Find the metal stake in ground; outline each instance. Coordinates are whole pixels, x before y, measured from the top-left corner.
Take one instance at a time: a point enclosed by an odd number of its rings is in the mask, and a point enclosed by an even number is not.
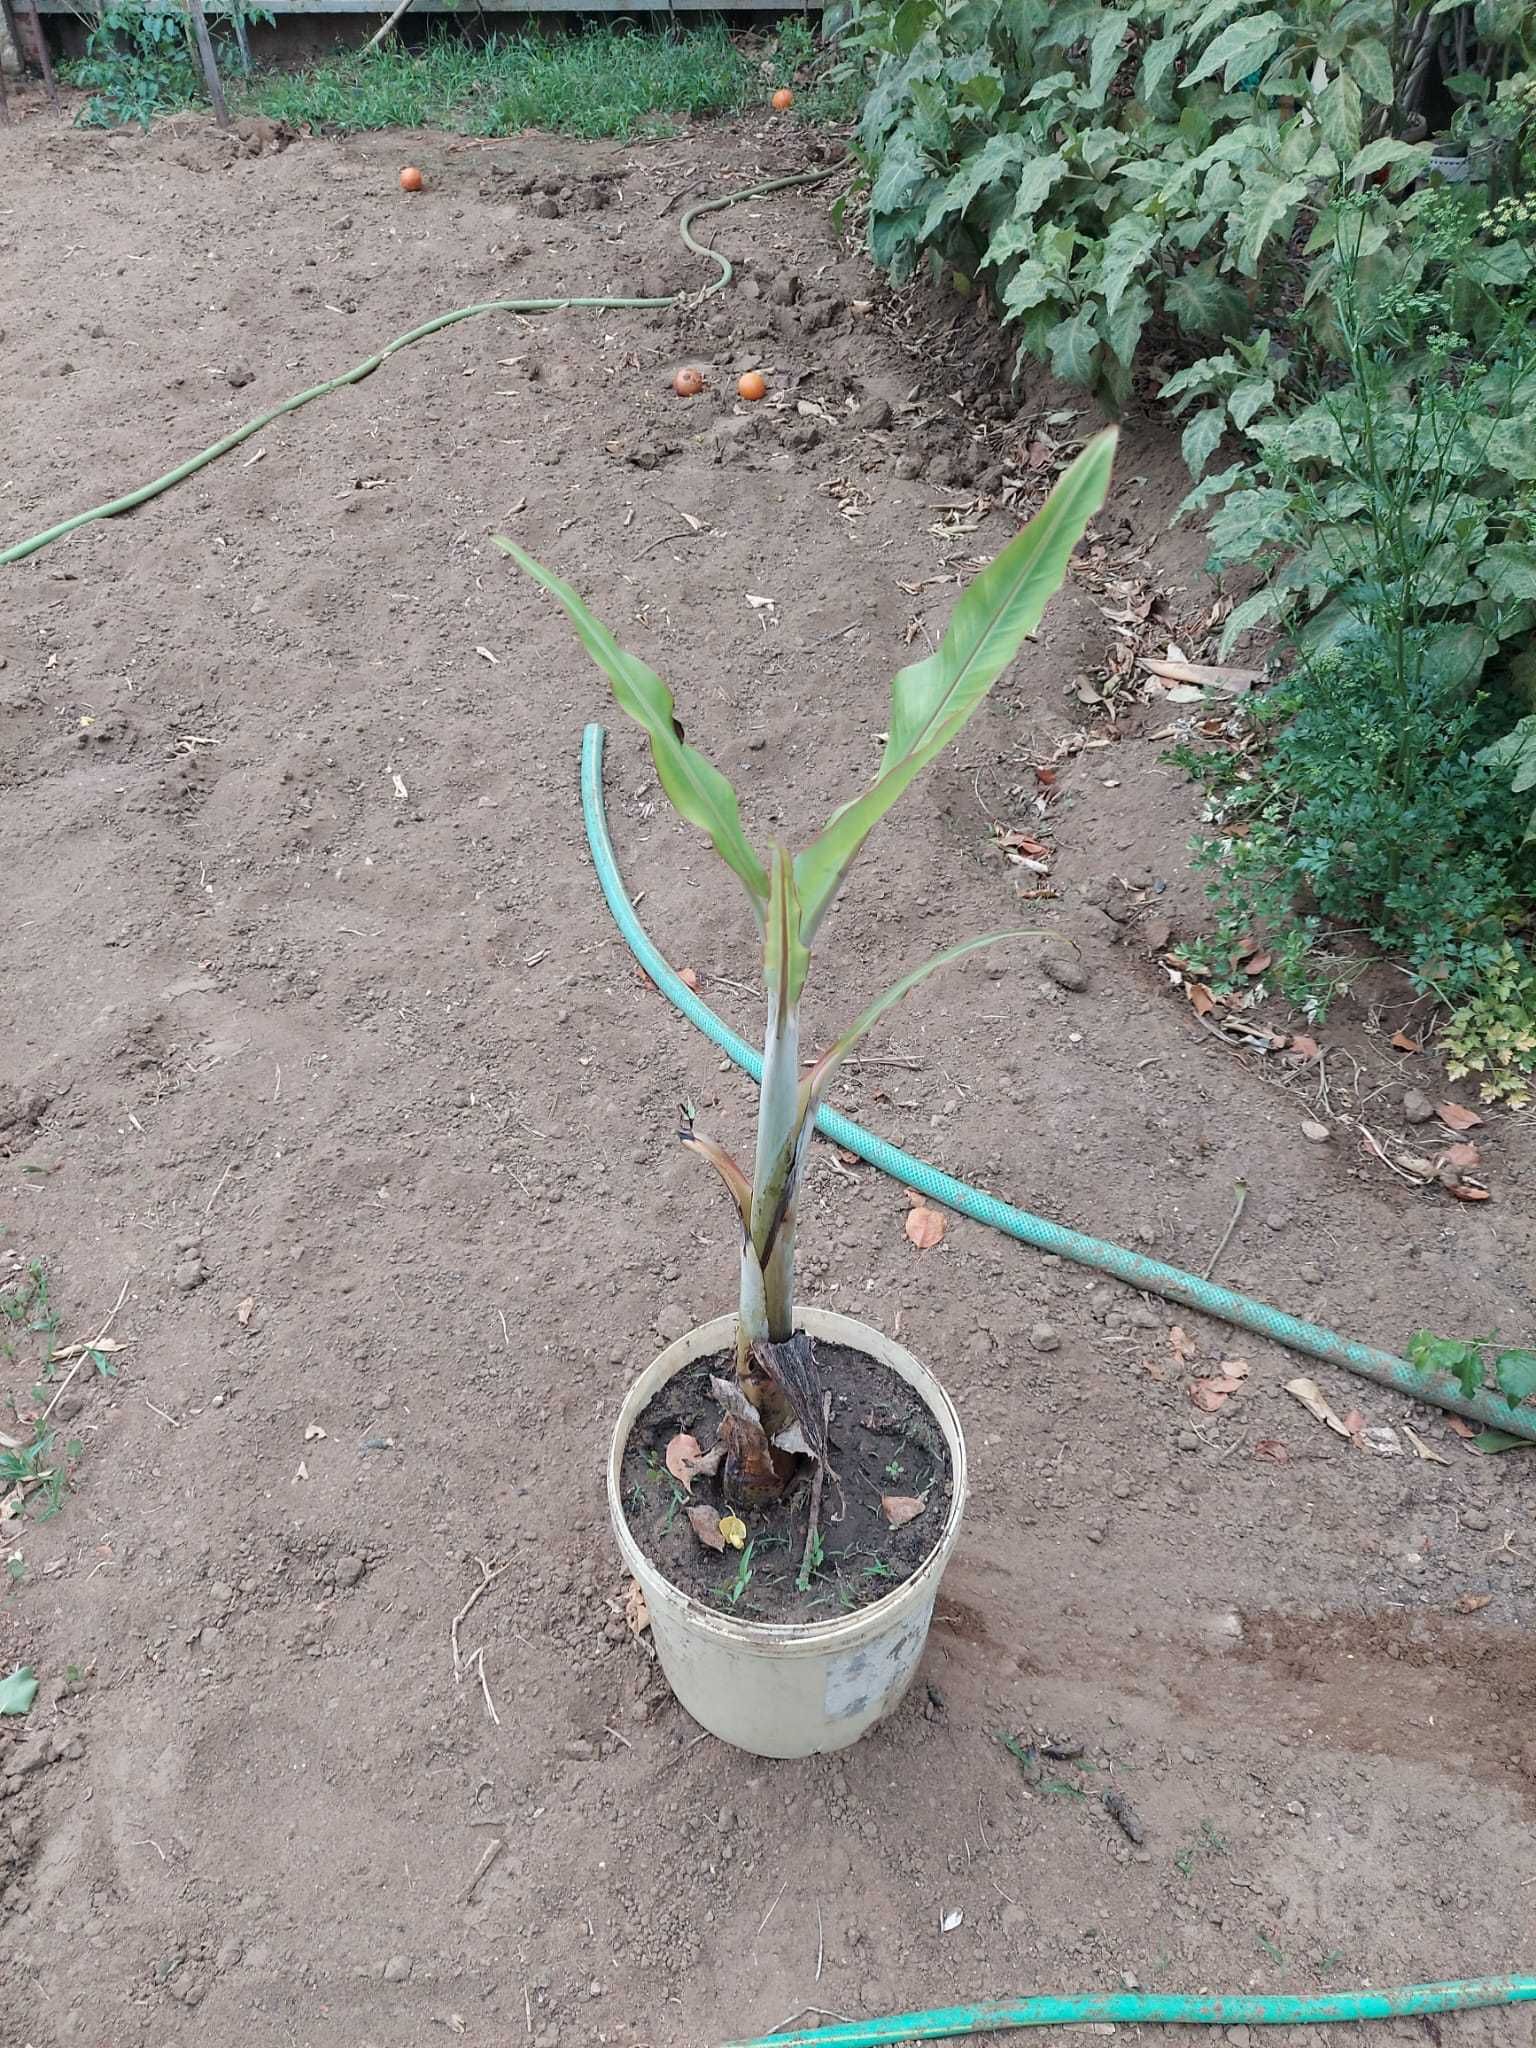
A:
[[[187,0],[201,66],[218,125],[228,128],[229,116],[221,80],[219,76],[202,0]]]

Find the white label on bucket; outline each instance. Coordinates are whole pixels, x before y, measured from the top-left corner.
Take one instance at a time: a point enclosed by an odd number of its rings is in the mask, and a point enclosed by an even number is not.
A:
[[[932,1607],[926,1607],[897,1630],[834,1659],[827,1667],[824,1696],[824,1712],[831,1721],[879,1711],[908,1681],[926,1638]]]

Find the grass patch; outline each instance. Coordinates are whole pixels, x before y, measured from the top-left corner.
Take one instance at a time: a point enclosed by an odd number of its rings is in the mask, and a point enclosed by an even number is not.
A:
[[[669,127],[671,117],[734,112],[766,91],[760,65],[717,23],[680,31],[618,31],[604,24],[576,33],[495,35],[476,45],[454,35],[435,36],[415,52],[390,47],[370,54],[350,53],[304,70],[269,73],[244,85],[229,81],[241,111],[337,132],[423,126],[493,137],[533,128],[589,139],[623,139]]]

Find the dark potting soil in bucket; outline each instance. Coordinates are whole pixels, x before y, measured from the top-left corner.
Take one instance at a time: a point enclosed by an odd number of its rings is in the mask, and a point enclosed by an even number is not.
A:
[[[709,1388],[711,1376],[734,1380],[733,1352],[698,1361],[671,1381],[638,1417],[626,1447],[621,1476],[623,1506],[630,1531],[664,1576],[698,1602],[745,1621],[810,1623],[833,1619],[874,1603],[913,1575],[934,1548],[945,1526],[952,1495],[952,1470],[944,1436],[917,1393],[891,1369],[858,1350],[821,1341],[815,1346],[823,1387],[833,1395],[829,1464],[819,1518],[822,1553],[803,1591],[796,1585],[803,1564],[814,1463],[800,1456],[783,1498],[765,1506],[733,1506],[724,1492],[723,1475],[697,1476],[689,1494],[666,1468],[666,1448],[679,1434],[692,1436],[706,1452],[718,1441],[722,1407]],[[743,1549],[712,1550],[695,1531],[688,1510],[700,1506],[739,1517],[748,1531]],[[923,1506],[910,1520],[900,1518],[918,1500]]]

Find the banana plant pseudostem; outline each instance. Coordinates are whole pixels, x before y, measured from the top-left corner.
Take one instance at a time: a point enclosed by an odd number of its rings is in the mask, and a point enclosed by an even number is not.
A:
[[[964,941],[910,971],[884,992],[830,1048],[802,1071],[798,1012],[815,936],[866,837],[926,766],[956,738],[1039,621],[1067,574],[1071,555],[1107,496],[1116,438],[1111,429],[1090,440],[1030,521],[967,586],[936,652],[895,676],[882,764],[870,787],[834,812],[812,843],[796,856],[776,841],[765,858],[749,843],[732,784],[684,737],[669,689],[645,663],[621,648],[573,589],[503,536],[494,542],[562,604],[584,646],[607,676],[617,705],[646,731],[661,786],[683,820],[705,832],[747,893],[762,937],[767,1016],[754,1165],[751,1178],[719,1144],[688,1125],[680,1136],[713,1167],[734,1201],[742,1229],[737,1364],[739,1389],[770,1437],[799,1425],[803,1448],[820,1458],[826,1449],[822,1401],[809,1344],[793,1332],[796,1198],[818,1103],[836,1067],[880,1017],[935,970],[983,946],[1024,933],[1000,932]]]

